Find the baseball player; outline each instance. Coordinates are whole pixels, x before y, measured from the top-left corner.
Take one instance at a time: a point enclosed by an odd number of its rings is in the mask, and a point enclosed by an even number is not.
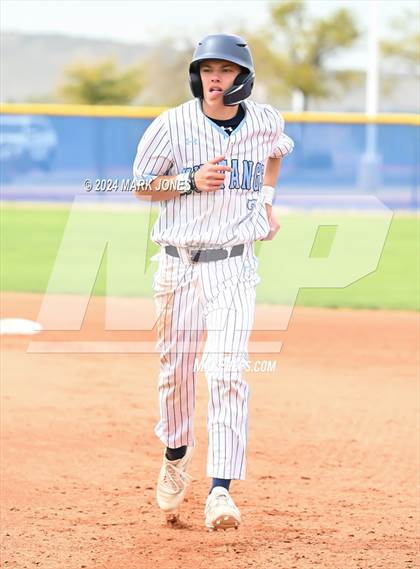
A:
[[[245,479],[249,388],[242,374],[248,362],[248,342],[254,319],[256,286],[259,281],[253,245],[256,240],[272,239],[279,228],[272,209],[274,190],[282,158],[293,150],[293,142],[284,132],[284,119],[272,106],[249,101],[255,77],[251,52],[244,39],[234,35],[217,34],[205,37],[197,46],[189,68],[189,78],[193,99],[158,116],[147,129],[139,143],[133,169],[137,185],[136,196],[160,202],[160,214],[152,232],[152,239],[161,246],[154,282],[154,295],[158,318],[158,349],[160,353],[159,393],[160,417],[154,431],[166,448],[157,484],[157,502],[169,521],[176,521],[190,478],[187,471],[195,444],[194,431],[194,413],[198,354],[205,339],[202,361],[209,389],[207,474],[212,480],[205,506],[205,526],[210,530],[237,528],[241,522],[240,513],[229,492],[231,480]]]

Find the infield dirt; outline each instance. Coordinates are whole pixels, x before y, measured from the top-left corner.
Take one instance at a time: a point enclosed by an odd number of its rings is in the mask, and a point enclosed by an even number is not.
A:
[[[156,354],[92,353],[28,353],[28,344],[49,341],[138,341],[139,332],[104,332],[104,298],[92,299],[81,332],[45,332],[33,337],[6,336],[2,338],[2,564],[4,568],[87,569],[221,569],[264,568],[299,569],[406,569],[418,566],[418,475],[419,317],[415,312],[362,311],[296,308],[287,331],[256,334],[256,341],[278,339],[284,343],[280,354],[251,354],[251,361],[266,359],[277,361],[275,372],[246,374],[251,387],[247,481],[232,483],[231,491],[244,519],[239,531],[208,533],[203,529],[203,509],[209,483],[205,476],[207,387],[200,373],[196,415],[196,449],[190,473],[194,478],[182,512],[184,526],[176,529],[165,527],[154,499],[155,484],[164,448],[152,432],[158,416],[157,383],[158,358]],[[42,295],[3,293],[1,317],[37,318]],[[258,306],[260,323],[276,317],[276,306]],[[153,310],[151,302],[144,299],[144,310]]]

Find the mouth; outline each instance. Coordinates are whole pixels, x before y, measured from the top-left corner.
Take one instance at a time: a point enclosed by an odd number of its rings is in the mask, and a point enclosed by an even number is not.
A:
[[[209,90],[210,93],[219,92],[223,92],[223,90],[219,87],[213,86],[215,87],[210,87]]]

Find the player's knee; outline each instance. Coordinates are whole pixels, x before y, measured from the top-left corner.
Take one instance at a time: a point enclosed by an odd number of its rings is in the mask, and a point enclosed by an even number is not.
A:
[[[206,357],[204,369],[207,379],[211,381],[219,381],[234,386],[246,383],[241,373],[247,368],[247,360],[245,354],[226,352],[222,354],[213,354]]]

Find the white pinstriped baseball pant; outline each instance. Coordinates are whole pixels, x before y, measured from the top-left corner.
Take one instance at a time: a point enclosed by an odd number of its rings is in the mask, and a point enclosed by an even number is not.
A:
[[[195,445],[194,426],[195,392],[197,371],[194,364],[206,331],[207,335],[202,361],[205,365],[205,371],[209,392],[208,416],[207,420],[208,442],[207,476],[215,478],[245,479],[249,387],[241,374],[248,361],[248,341],[254,320],[255,308],[255,288],[259,281],[257,273],[257,262],[252,243],[245,245],[244,255],[211,262],[188,263],[185,254],[183,259],[170,256],[163,251],[158,255],[159,263],[153,284],[157,318],[158,339],[157,348],[160,352],[160,369],[158,386],[160,409],[160,419],[154,431],[164,445],[173,448]]]

